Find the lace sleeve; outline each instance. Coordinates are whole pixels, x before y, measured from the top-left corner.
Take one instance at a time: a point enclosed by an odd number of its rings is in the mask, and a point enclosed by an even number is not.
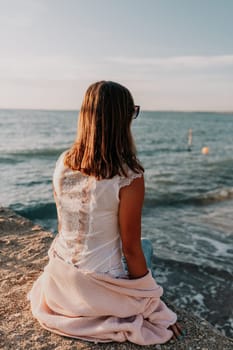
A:
[[[63,165],[64,160],[66,152],[67,154],[67,149],[66,151],[62,152],[58,158],[56,162],[56,167],[58,167],[62,164]]]
[[[64,168],[64,163],[63,165],[64,158],[66,151],[62,153],[57,160],[56,163],[53,175],[53,186],[55,191],[57,192],[59,188],[59,185],[61,174],[62,169]]]
[[[127,175],[129,176],[125,177],[120,177],[119,184],[119,189],[123,188],[121,187],[129,186],[132,182],[134,179],[139,178],[143,176],[143,172],[137,173],[133,172],[130,168],[127,173],[128,173]]]

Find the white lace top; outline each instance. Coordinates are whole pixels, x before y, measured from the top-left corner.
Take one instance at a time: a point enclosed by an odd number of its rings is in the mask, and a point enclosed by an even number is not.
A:
[[[57,198],[57,209],[59,225],[59,231],[51,247],[51,252],[60,258],[73,265],[83,270],[107,273],[117,277],[126,275],[122,263],[122,254],[118,220],[119,192],[121,187],[129,185],[135,178],[143,176],[141,172],[139,175],[128,169],[128,177],[122,177],[117,175],[111,179],[98,180],[94,177],[81,174],[79,171],[74,171],[67,167],[63,163],[65,151],[57,161],[53,178],[53,183]]]

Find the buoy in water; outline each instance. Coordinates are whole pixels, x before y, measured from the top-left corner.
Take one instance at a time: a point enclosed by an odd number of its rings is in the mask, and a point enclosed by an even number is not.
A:
[[[188,132],[188,146],[187,150],[190,151],[192,151],[192,129],[190,128]]]
[[[201,151],[201,152],[203,155],[207,155],[209,152],[209,148],[207,147],[203,147]]]

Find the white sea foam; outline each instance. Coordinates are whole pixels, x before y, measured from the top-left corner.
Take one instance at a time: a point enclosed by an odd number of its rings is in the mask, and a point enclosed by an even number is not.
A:
[[[199,243],[204,242],[208,242],[211,246],[215,248],[215,250],[212,254],[217,257],[222,256],[231,258],[232,257],[233,259],[233,245],[231,246],[230,247],[228,243],[223,243],[212,238],[206,237],[200,237],[199,235],[195,234],[194,233],[193,238],[199,241]],[[231,252],[228,251],[232,250],[231,251]]]

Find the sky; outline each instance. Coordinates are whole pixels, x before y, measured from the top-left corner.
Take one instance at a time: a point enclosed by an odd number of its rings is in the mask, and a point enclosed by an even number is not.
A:
[[[233,0],[0,0],[0,108],[65,109],[76,110],[80,108],[85,91],[90,84],[99,80],[113,80],[125,85],[131,91],[135,101],[143,110],[200,110],[233,111]]]

